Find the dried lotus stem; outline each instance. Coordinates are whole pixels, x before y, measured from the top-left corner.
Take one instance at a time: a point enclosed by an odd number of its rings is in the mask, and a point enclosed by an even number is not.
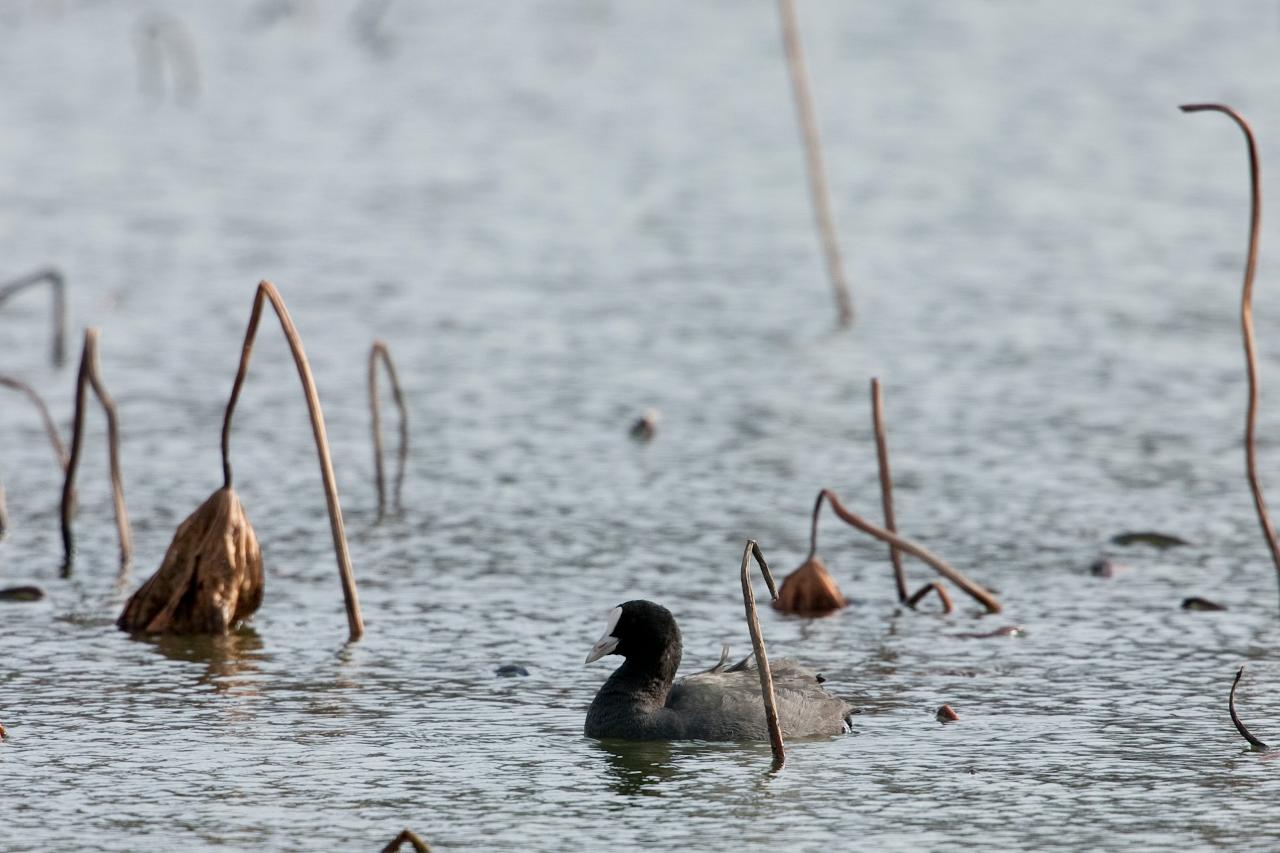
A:
[[[128,565],[132,552],[130,525],[125,502],[119,456],[119,432],[116,406],[101,381],[97,345],[99,331],[95,328],[88,328],[85,333],[83,350],[76,384],[73,429],[71,447],[66,466],[61,505],[61,525],[64,548],[64,575],[69,574],[74,550],[72,523],[75,501],[74,483],[82,449],[85,417],[86,386],[91,387],[106,415],[110,476],[122,567]]]
[[[771,670],[759,621],[749,571],[751,558],[754,557],[761,570],[772,598],[777,600],[777,591],[770,571],[758,544],[753,540],[747,540],[743,555],[740,572],[745,611],[759,673],[773,758],[772,770],[776,772],[782,768],[785,762],[785,755]]]
[[[1235,677],[1229,695],[1229,712],[1233,723],[1239,734],[1249,743],[1254,751],[1267,751],[1272,748],[1251,733],[1237,715],[1235,704],[1236,691],[1245,667],[1242,664]]]
[[[954,605],[944,586],[938,582],[929,582],[914,593],[905,601],[906,605],[914,609],[919,602],[932,590],[936,593],[942,605],[944,613],[953,613]]]
[[[1261,210],[1260,172],[1254,136],[1249,125],[1241,115],[1228,106],[1217,104],[1190,104],[1179,107],[1184,112],[1215,111],[1223,113],[1230,117],[1244,133],[1249,156],[1251,196],[1251,207],[1249,240],[1242,291],[1240,316],[1249,388],[1244,440],[1246,457],[1246,472],[1261,527],[1280,580],[1280,545],[1268,513],[1256,467],[1255,435],[1259,394],[1259,378],[1252,312],[1252,292],[1257,263]]]
[[[67,311],[65,288],[65,278],[61,271],[53,266],[38,270],[0,286],[0,305],[19,292],[44,282],[48,282],[52,292],[52,364],[56,367],[60,367],[65,363],[66,351]]]
[[[822,243],[827,270],[836,296],[839,326],[844,327],[852,326],[854,315],[849,287],[846,281],[833,218],[822,155],[819,134],[793,0],[778,0],[785,52],[792,85],[794,100],[805,150],[810,196]]]
[[[0,387],[8,388],[24,395],[38,411],[46,434],[54,451],[60,469],[65,473],[67,465],[67,454],[52,418],[44,401],[32,387],[24,382],[8,376],[0,376]],[[3,486],[0,483],[0,538],[7,531],[8,523]]]
[[[883,398],[879,379],[874,377],[871,381],[871,393],[874,435],[876,443],[878,464],[885,529],[896,534],[897,530],[894,512],[892,478],[889,464],[886,433],[883,416]],[[890,544],[889,549],[899,600],[914,608],[914,601],[918,601],[918,596],[909,600],[904,570],[900,553],[897,547]]]
[[[409,433],[407,409],[395,367],[385,343],[375,339],[369,354],[368,375],[369,400],[378,502],[377,520],[382,521],[387,509],[386,488],[381,431],[380,409],[377,382],[377,364],[380,359],[387,373],[392,392],[392,397],[399,413],[399,446],[394,494],[394,504],[396,509],[400,508],[402,487],[407,460]]]
[[[321,406],[314,380],[299,334],[279,293],[273,284],[264,280],[259,284],[244,341],[241,358],[224,418],[221,441],[225,489],[232,488],[232,472],[229,459],[230,428],[235,407],[246,377],[253,346],[264,303],[269,301],[276,313],[292,353],[305,395],[316,445],[349,628],[350,640],[358,640],[363,634],[364,628],[350,558]]]
[[[832,491],[823,488],[819,493],[815,502],[811,524],[811,552],[816,550],[817,526],[821,508],[824,501],[829,502],[836,515],[852,526],[882,541],[893,544],[903,551],[925,562],[984,606],[988,612],[996,613],[1002,611],[999,602],[987,591],[967,578],[940,558],[921,546],[896,534],[878,527],[846,509]]]
[[[416,853],[430,853],[430,848],[419,836],[407,827],[382,849],[381,853],[394,853],[400,849],[402,845],[406,843],[410,845]]]

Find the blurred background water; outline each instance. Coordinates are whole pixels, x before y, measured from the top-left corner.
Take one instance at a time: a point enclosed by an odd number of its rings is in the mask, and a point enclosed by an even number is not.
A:
[[[1177,103],[1220,99],[1244,111],[1259,135],[1265,187],[1280,186],[1280,10],[1275,3],[805,2],[798,5],[858,325],[839,334],[812,222],[774,4],[767,2],[330,3],[283,0],[159,4],[13,0],[0,7],[0,237],[7,276],[54,262],[67,272],[74,326],[100,325],[102,374],[119,404],[136,560],[119,588],[100,415],[91,413],[72,578],[59,579],[58,475],[34,414],[13,394],[0,403],[0,469],[13,524],[0,549],[0,585],[39,583],[43,602],[0,605],[1,848],[26,851],[87,842],[99,849],[375,849],[408,824],[441,849],[672,849],[1275,848],[1276,765],[1243,750],[1224,707],[1234,668],[1249,661],[1240,704],[1261,738],[1280,737],[1277,589],[1243,476],[1244,376],[1236,314],[1249,204],[1244,140],[1224,116],[1181,116]],[[781,574],[803,559],[814,493],[831,486],[858,512],[879,516],[867,383],[883,378],[901,529],[1001,593],[1005,614],[901,612],[882,547],[827,519],[820,550],[854,606],[818,622],[762,614],[770,650],[804,659],[863,710],[851,737],[792,744],[786,770],[769,777],[766,744],[603,744],[581,737],[585,708],[610,667],[580,665],[610,606],[637,596],[665,602],[682,622],[689,668],[748,645],[736,576],[743,540],[754,536]],[[302,394],[273,319],[265,323],[232,438],[238,488],[263,544],[268,592],[251,625],[227,639],[130,639],[112,626],[127,593],[156,568],[176,525],[219,484],[218,432],[256,282],[280,286],[304,338],[324,401],[368,632],[350,647]],[[376,527],[363,360],[375,335],[388,341],[406,387],[413,437],[402,513]],[[67,424],[75,369],[47,367],[47,297],[30,293],[0,308],[0,370],[35,384]],[[1279,232],[1265,215],[1256,309],[1264,382],[1280,383]],[[146,31],[158,21],[194,47],[199,79],[148,72]],[[1263,481],[1275,484],[1280,407],[1264,392],[1259,434]],[[1106,544],[1124,529],[1163,529],[1193,544],[1164,552]],[[664,413],[652,444],[628,441],[628,424],[649,405]],[[1226,603],[1227,613],[1184,613],[1177,603],[1195,593]],[[1087,573],[1104,552],[1130,567],[1108,582]],[[946,701],[962,719],[942,727],[932,713]],[[495,678],[506,663],[525,665],[528,678]],[[973,638],[1010,624],[1022,635]]]

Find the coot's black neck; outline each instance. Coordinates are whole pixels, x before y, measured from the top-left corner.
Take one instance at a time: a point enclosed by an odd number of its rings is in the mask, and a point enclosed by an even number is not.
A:
[[[589,710],[586,723],[586,735],[593,737],[627,737],[633,739],[646,736],[648,729],[656,726],[667,701],[682,655],[681,644],[678,637],[655,655],[629,655],[599,690]]]

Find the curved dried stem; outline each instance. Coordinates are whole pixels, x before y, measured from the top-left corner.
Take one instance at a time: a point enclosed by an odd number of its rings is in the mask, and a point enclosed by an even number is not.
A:
[[[811,522],[811,556],[816,550],[818,518],[824,501],[829,502],[836,515],[852,526],[882,541],[895,545],[904,552],[925,562],[985,607],[988,612],[996,613],[1001,611],[1001,605],[990,593],[972,581],[940,558],[921,546],[892,532],[883,529],[869,522],[846,509],[832,491],[823,488],[819,493],[815,502]]]
[[[782,768],[785,762],[785,755],[773,681],[762,632],[759,623],[749,571],[751,558],[755,558],[764,577],[772,599],[777,600],[777,592],[772,575],[757,543],[753,540],[747,540],[742,559],[740,574],[745,611],[759,673],[773,758],[772,770],[776,772]]]
[[[1252,749],[1256,751],[1269,751],[1270,747],[1252,734],[1240,719],[1236,711],[1235,702],[1236,690],[1245,668],[1242,664],[1235,677],[1229,695],[1229,712],[1233,723],[1239,734],[1250,743]]]
[[[836,297],[839,325],[844,328],[852,325],[854,315],[850,291],[845,276],[829,198],[818,129],[793,0],[778,0],[783,39],[795,104],[805,150],[810,196],[823,247],[826,266]]]
[[[903,602],[913,609],[931,590],[936,593],[942,605],[944,613],[953,613],[954,605],[944,586],[939,582],[929,582],[922,587]]]
[[[416,853],[430,853],[430,848],[419,836],[410,829],[406,828],[382,849],[381,853],[392,853],[399,850],[403,844],[408,843]]]
[[[264,280],[258,286],[242,350],[242,354],[223,422],[221,444],[225,489],[232,487],[232,472],[229,459],[229,438],[233,414],[246,377],[253,346],[264,303],[269,301],[277,315],[293,356],[305,395],[316,445],[332,534],[344,598],[351,641],[358,640],[363,634],[363,625],[344,527],[322,410],[310,366],[303,348],[300,336],[279,293],[273,284]]]
[[[1280,580],[1280,544],[1269,516],[1256,468],[1255,436],[1259,393],[1259,378],[1252,312],[1252,291],[1256,271],[1261,212],[1260,173],[1255,141],[1251,128],[1242,116],[1230,107],[1219,104],[1190,104],[1179,107],[1184,112],[1215,111],[1226,114],[1236,123],[1245,136],[1249,158],[1251,195],[1251,209],[1249,239],[1242,291],[1240,316],[1249,387],[1245,432],[1246,471],[1259,521]]]
[[[380,340],[374,340],[370,351],[368,363],[368,383],[376,483],[378,495],[378,511],[377,518],[379,522],[384,518],[387,507],[379,399],[377,384],[377,365],[380,359],[385,368],[391,388],[393,400],[399,412],[399,446],[394,494],[395,509],[400,508],[402,488],[407,459],[409,434],[407,409],[395,367],[385,343]]]
[[[92,389],[104,412],[107,422],[107,434],[109,450],[109,467],[122,570],[129,563],[132,552],[130,525],[125,502],[119,456],[119,430],[116,406],[101,381],[97,347],[99,331],[95,328],[88,328],[85,333],[83,350],[76,383],[74,416],[71,449],[66,463],[61,505],[61,525],[64,548],[64,575],[69,575],[74,551],[72,521],[75,505],[74,483],[83,445],[86,401],[86,386]]]
[[[897,530],[894,512],[892,478],[889,464],[886,433],[883,417],[883,396],[878,378],[871,378],[871,395],[873,419],[873,430],[875,436],[885,529],[896,534]],[[897,547],[890,544],[889,549],[899,600],[914,608],[914,604],[909,601],[905,575],[900,553]]]
[[[67,454],[48,409],[42,398],[31,386],[17,379],[6,376],[0,376],[0,387],[8,388],[24,395],[36,408],[41,418],[47,436],[53,449],[59,466],[65,474],[67,463]],[[0,483],[0,538],[4,535],[8,527],[7,510],[3,485]]]
[[[60,367],[65,363],[66,351],[67,311],[65,288],[65,278],[62,272],[54,266],[40,269],[0,286],[0,305],[17,293],[44,282],[48,282],[52,292],[52,345],[51,362],[56,367]]]

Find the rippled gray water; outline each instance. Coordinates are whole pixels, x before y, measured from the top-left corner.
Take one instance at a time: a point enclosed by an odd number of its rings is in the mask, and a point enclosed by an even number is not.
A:
[[[1274,848],[1278,765],[1242,749],[1224,707],[1234,668],[1249,661],[1241,708],[1263,739],[1280,737],[1277,593],[1242,474],[1243,374],[1235,315],[1248,209],[1243,140],[1223,116],[1180,116],[1178,102],[1224,99],[1253,119],[1268,187],[1280,186],[1279,13],[1274,3],[801,3],[839,224],[861,318],[853,334],[837,334],[810,214],[772,3],[396,3],[361,36],[346,3],[165,4],[198,46],[202,90],[192,102],[140,91],[134,38],[149,4],[13,2],[0,9],[0,243],[9,274],[56,262],[68,272],[75,324],[102,327],[102,371],[121,408],[126,489],[138,549],[132,576],[119,589],[99,417],[83,464],[75,575],[59,579],[58,478],[34,416],[11,395],[0,404],[0,465],[14,527],[0,547],[0,585],[40,583],[44,602],[0,605],[1,848],[50,849],[78,840],[98,849],[375,849],[408,824],[441,849]],[[615,746],[582,738],[584,709],[610,667],[580,665],[610,606],[634,596],[664,601],[682,621],[689,667],[712,663],[723,640],[747,648],[736,576],[743,539],[754,536],[781,571],[803,558],[811,498],[825,484],[873,518],[878,504],[866,389],[870,375],[884,379],[901,528],[1002,594],[1006,614],[899,612],[882,548],[828,519],[821,551],[855,606],[820,622],[763,615],[771,651],[805,659],[864,710],[851,737],[792,744],[784,772],[769,777],[767,746],[682,743]],[[156,568],[176,524],[219,484],[218,427],[256,281],[277,282],[302,332],[325,403],[369,633],[349,647],[306,415],[284,344],[265,326],[232,439],[238,487],[264,546],[268,597],[250,627],[227,639],[132,640],[112,627],[125,594]],[[403,514],[375,527],[363,360],[374,336],[388,340],[406,384],[414,434]],[[68,420],[74,370],[47,368],[45,300],[32,294],[0,308],[0,370],[29,379]],[[1280,232],[1266,224],[1256,308],[1265,378],[1280,389]],[[1120,530],[1155,528],[1183,535],[1194,545],[1164,552],[1105,544]],[[1280,405],[1265,393],[1260,428],[1264,480],[1276,485]],[[652,445],[630,443],[625,427],[647,405],[665,414]],[[1087,564],[1106,551],[1130,567],[1110,582],[1088,576]],[[1195,593],[1227,603],[1229,613],[1183,613],[1177,603]],[[932,714],[945,701],[962,719],[943,728]],[[529,678],[495,678],[504,663],[526,665]],[[965,637],[1016,623],[1021,637]]]

